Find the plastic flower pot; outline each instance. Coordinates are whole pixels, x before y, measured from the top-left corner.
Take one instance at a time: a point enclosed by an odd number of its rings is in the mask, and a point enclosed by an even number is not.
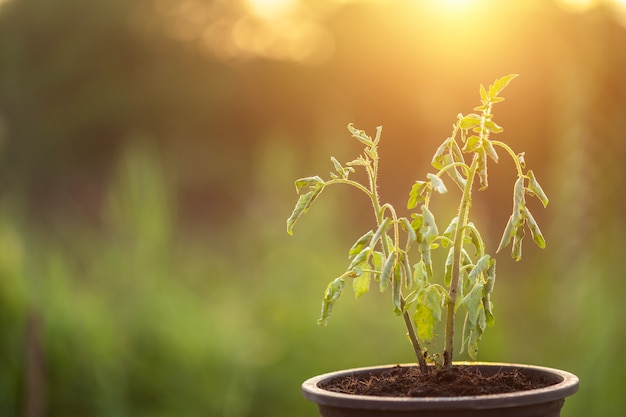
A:
[[[390,397],[355,395],[332,392],[321,388],[327,381],[352,375],[367,374],[377,375],[395,366],[393,365],[351,369],[329,373],[313,377],[302,383],[303,396],[317,404],[321,417],[407,417],[411,416],[430,417],[559,417],[566,397],[578,391],[579,381],[575,375],[561,370],[536,366],[501,363],[455,363],[455,366],[462,365],[473,367],[486,376],[493,375],[501,370],[508,371],[518,370],[533,380],[542,379],[553,384],[546,387],[508,393],[450,397]]]

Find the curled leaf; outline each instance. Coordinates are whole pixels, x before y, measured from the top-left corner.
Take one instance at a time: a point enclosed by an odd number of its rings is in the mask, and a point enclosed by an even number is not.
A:
[[[445,194],[447,191],[447,189],[445,185],[441,179],[437,175],[430,173],[427,176],[433,189],[436,191],[441,194]]]
[[[470,285],[478,281],[479,275],[487,271],[490,265],[490,255],[484,255],[477,261],[475,265],[469,273],[468,277],[470,281]]]
[[[422,207],[422,224],[420,230],[423,239],[430,243],[437,237],[439,233],[436,225],[434,216],[424,204]]]
[[[546,244],[545,240],[538,225],[535,220],[530,211],[525,206],[523,209],[523,213],[526,220],[526,223],[530,229],[531,235],[535,243],[541,248],[545,248]]]
[[[478,169],[479,177],[481,185],[481,189],[485,190],[488,186],[487,163],[486,155],[485,151],[481,148],[477,153],[478,161]]]
[[[466,227],[469,233],[466,235],[470,240],[475,249],[475,253],[477,256],[481,256],[484,254],[485,248],[484,242],[478,230],[475,225],[471,222],[469,222]]]
[[[401,301],[402,291],[402,269],[400,263],[395,263],[393,270],[392,289],[392,299],[394,307],[394,314],[398,315],[402,314],[402,305]]]
[[[496,261],[495,259],[491,259],[489,265],[489,267],[487,271],[487,277],[484,288],[484,294],[490,294],[493,290],[495,284],[496,274]]]
[[[374,145],[374,143],[370,137],[362,130],[354,128],[354,126],[351,122],[347,127],[348,129],[352,135],[354,137],[362,143],[369,147],[375,146]]]
[[[385,261],[381,274],[380,279],[380,291],[383,292],[386,290],[391,280],[391,276],[396,262],[396,256],[397,256],[396,252],[392,252]]]
[[[370,239],[374,232],[370,230],[359,238],[353,245],[350,249],[349,252],[349,259],[359,254],[370,240]]]
[[[372,249],[370,246],[366,246],[353,258],[348,268],[348,271],[352,269],[356,266],[366,261],[369,257],[372,251]]]
[[[417,240],[417,235],[411,224],[408,219],[404,218],[400,218],[403,229],[407,232],[407,251],[408,251],[412,244],[416,242]]]
[[[491,141],[489,140],[485,140],[483,146],[485,151],[489,157],[497,163],[499,159],[498,155]]]
[[[528,174],[529,178],[528,190],[539,198],[545,208],[549,202],[548,198],[540,185],[536,179],[532,170],[529,170],[527,174]]]
[[[298,219],[307,212],[313,202],[319,195],[322,191],[324,187],[315,188],[307,193],[300,196],[296,205],[291,215],[287,221],[287,230],[288,234],[293,235],[293,228]]]
[[[511,253],[513,260],[520,261],[522,257],[522,242],[525,235],[523,226],[521,226],[517,228],[516,233],[513,238],[512,253]]]
[[[375,247],[378,241],[391,226],[392,221],[391,218],[387,217],[383,219],[383,220],[376,231],[371,238],[369,245],[373,248],[374,247]]]
[[[511,241],[511,239],[515,236],[517,228],[514,216],[511,214],[508,221],[500,242],[500,243],[496,252],[498,252],[508,245]]]
[[[298,194],[300,193],[303,188],[307,187],[316,188],[324,184],[324,183],[323,179],[318,176],[311,176],[313,177],[309,177],[301,178],[295,181],[296,190]]]
[[[441,169],[444,165],[444,156],[446,152],[449,148],[449,144],[451,141],[454,142],[451,138],[447,138],[438,148],[433,156],[431,163],[432,166],[437,169]]]
[[[514,226],[517,228],[520,224],[522,220],[521,219],[522,207],[525,203],[525,195],[524,178],[520,176],[517,180],[514,186],[514,197],[513,218]]]
[[[335,302],[340,296],[343,290],[344,286],[344,279],[340,277],[341,278],[337,278],[328,284],[324,294],[324,298],[322,304],[321,316],[318,320],[318,324],[325,326],[330,315]]]

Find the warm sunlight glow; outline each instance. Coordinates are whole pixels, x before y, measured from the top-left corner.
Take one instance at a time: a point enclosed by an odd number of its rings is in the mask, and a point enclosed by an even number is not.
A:
[[[616,15],[617,20],[620,22],[622,26],[626,27],[626,0],[610,0],[610,4],[611,3]]]
[[[298,0],[246,0],[247,5],[252,13],[264,19],[274,19],[283,17],[293,12],[293,11],[298,5]]]
[[[562,6],[566,9],[573,12],[584,12],[598,5],[602,0],[559,0]]]
[[[471,19],[469,12],[474,16],[480,14],[479,9],[485,10],[485,2],[481,0],[431,0],[424,2],[416,2],[412,5],[418,10],[429,10],[445,19],[445,16],[456,19],[460,18],[465,19]]]
[[[462,8],[470,6],[473,3],[475,3],[475,0],[438,0],[440,1],[435,1],[440,7],[457,8]]]

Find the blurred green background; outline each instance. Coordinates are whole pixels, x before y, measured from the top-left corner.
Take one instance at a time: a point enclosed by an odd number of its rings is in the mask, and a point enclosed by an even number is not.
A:
[[[534,209],[549,244],[544,252],[527,243],[520,265],[501,253],[494,300],[497,324],[484,335],[481,360],[529,363],[563,368],[581,376],[580,392],[567,401],[562,416],[617,415],[626,407],[626,362],[623,357],[624,330],[626,175],[626,2],[617,0],[436,1],[421,0],[0,0],[0,414],[4,416],[316,416],[315,406],[301,398],[300,383],[312,375],[343,368],[412,361],[411,350],[387,296],[371,293],[356,302],[348,291],[338,303],[327,328],[315,325],[325,284],[345,270],[346,248],[372,224],[368,211],[356,212],[357,196],[329,191],[288,237],[284,225],[296,200],[293,179],[332,170],[329,155],[350,161],[360,150],[344,128],[350,122],[370,132],[383,124],[381,192],[384,199],[403,208],[411,183],[427,174],[431,155],[460,112],[467,113],[478,103],[478,86],[510,73],[521,74],[503,94],[508,100],[496,108],[496,120],[506,129],[503,138],[525,155],[552,201],[547,210]],[[504,162],[474,207],[488,244],[495,246],[509,215],[513,168]]]

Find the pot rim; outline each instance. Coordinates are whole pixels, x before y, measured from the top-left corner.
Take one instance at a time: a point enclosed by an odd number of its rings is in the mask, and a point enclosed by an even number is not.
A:
[[[304,397],[320,405],[344,408],[402,410],[430,410],[453,409],[487,409],[545,403],[560,400],[577,392],[579,385],[579,380],[576,375],[562,370],[540,366],[509,363],[491,362],[454,362],[454,365],[472,366],[487,369],[500,368],[513,370],[518,369],[546,375],[551,375],[562,380],[547,387],[509,393],[465,396],[447,397],[390,397],[357,395],[340,393],[324,390],[318,386],[322,381],[350,374],[384,370],[399,365],[389,365],[355,368],[322,374],[308,379],[302,385],[302,392]],[[416,366],[411,364],[400,364],[400,366]]]

